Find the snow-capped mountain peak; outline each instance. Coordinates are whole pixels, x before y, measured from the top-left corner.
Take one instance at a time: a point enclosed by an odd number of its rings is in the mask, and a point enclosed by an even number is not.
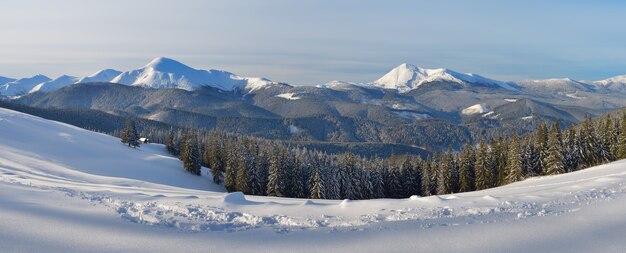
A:
[[[63,75],[53,80],[46,81],[38,84],[29,91],[29,93],[38,92],[38,91],[45,92],[50,92],[75,83],[78,81],[78,78],[73,76]]]
[[[229,72],[220,70],[201,70],[190,67],[175,60],[163,57],[159,57],[154,59],[142,68],[130,71],[124,72],[115,77],[111,82],[130,85],[157,88],[175,88],[189,90],[194,90],[201,87],[207,86],[229,91],[240,89],[245,90],[253,90],[261,88],[275,83],[271,81],[263,78],[255,78],[241,77]]]
[[[398,90],[401,92],[407,92],[417,88],[423,84],[436,81],[447,82],[471,84],[480,84],[493,85],[510,90],[516,90],[513,87],[503,82],[498,81],[486,78],[476,74],[465,74],[443,68],[431,69],[419,67],[407,63],[403,63],[390,71],[379,79],[371,83],[372,86],[381,87],[381,88]]]
[[[617,76],[602,80],[593,82],[592,83],[597,86],[611,90],[623,92],[624,91],[626,91],[626,75],[619,75],[621,76]]]
[[[7,96],[19,96],[27,94],[29,91],[40,83],[50,81],[51,79],[43,75],[36,75],[32,77],[17,79],[17,80],[3,84],[0,88],[0,95]]]
[[[117,70],[111,69],[105,69],[97,72],[89,76],[80,79],[75,83],[83,83],[102,82],[109,82],[122,73],[122,72]]]

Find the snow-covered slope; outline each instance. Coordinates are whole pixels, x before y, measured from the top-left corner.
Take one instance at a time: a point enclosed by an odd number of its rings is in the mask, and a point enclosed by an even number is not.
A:
[[[462,110],[461,113],[464,115],[469,115],[480,114],[484,113],[488,111],[486,104],[475,104],[477,105],[473,105]]]
[[[117,70],[111,69],[105,69],[97,72],[89,76],[85,77],[82,78],[76,81],[76,83],[83,83],[102,82],[109,82],[122,73],[122,72]]]
[[[598,86],[612,90],[617,91],[623,92],[626,91],[626,75],[621,75],[602,80],[593,82],[593,84]]]
[[[404,63],[398,66],[377,80],[371,83],[372,86],[381,87],[381,88],[398,90],[401,92],[406,92],[417,88],[422,84],[436,81],[445,82],[492,85],[510,90],[516,90],[513,87],[503,82],[498,81],[486,78],[476,74],[465,74],[442,68],[434,69],[421,68],[411,64]]]
[[[626,233],[626,160],[568,174],[530,179],[494,189],[450,195],[355,201],[311,200],[248,196],[219,192],[224,188],[213,184],[205,169],[201,178],[184,172],[179,160],[164,153],[163,145],[145,145],[136,150],[119,144],[119,139],[0,108],[0,218],[0,252],[175,252],[235,251],[242,252],[271,252],[284,251],[317,252],[321,251],[348,252],[624,252]]]
[[[517,84],[522,87],[538,91],[564,92],[587,91],[593,91],[595,86],[579,81],[573,80],[569,78],[554,78],[552,79],[528,80],[517,81]]]
[[[64,75],[52,80],[44,82],[43,82],[37,85],[30,90],[29,93],[37,92],[41,91],[42,92],[50,92],[61,88],[75,83],[77,82],[78,78],[72,76]]]
[[[36,75],[29,78],[24,78],[9,82],[0,86],[0,95],[9,96],[15,96],[24,95],[28,93],[32,89],[40,83],[50,81],[51,79],[43,75]]]
[[[253,78],[241,77],[229,72],[218,70],[200,70],[192,68],[174,60],[168,58],[158,57],[145,66],[135,70],[124,72],[112,79],[112,82],[117,83],[155,88],[175,88],[189,90],[193,90],[205,86],[215,87],[222,90],[229,91],[240,89],[245,90],[256,90],[276,83],[262,78]]]

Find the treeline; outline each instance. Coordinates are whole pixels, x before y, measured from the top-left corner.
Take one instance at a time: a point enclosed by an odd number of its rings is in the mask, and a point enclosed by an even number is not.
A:
[[[191,130],[177,133],[170,132],[167,144],[168,151],[181,157],[187,170],[200,175],[200,165],[210,168],[215,183],[223,184],[229,192],[240,191],[246,194],[301,198],[334,199],[404,198],[413,195],[423,196],[480,190],[512,183],[532,176],[561,174],[617,160],[626,158],[626,113],[618,121],[609,117],[603,120],[592,120],[588,118],[579,126],[562,130],[557,121],[550,126],[544,122],[535,132],[521,136],[513,135],[494,138],[487,142],[481,139],[476,146],[467,145],[458,152],[448,150],[423,159],[418,156],[395,156],[387,158],[365,158],[351,153],[329,154],[278,142],[248,137],[239,137],[217,132],[203,133]]]

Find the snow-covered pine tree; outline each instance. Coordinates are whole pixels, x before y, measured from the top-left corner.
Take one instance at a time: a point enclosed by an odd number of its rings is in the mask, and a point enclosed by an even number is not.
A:
[[[423,166],[423,161],[419,156],[412,159],[411,160],[412,167],[411,174],[411,180],[413,181],[411,184],[410,195],[417,195],[421,196],[423,195],[422,190],[422,172],[424,165]]]
[[[565,171],[570,172],[577,170],[579,166],[580,162],[580,155],[578,139],[577,134],[574,128],[570,128],[567,130],[567,134],[564,143],[564,158],[563,156],[564,161]]]
[[[581,163],[582,167],[590,167],[596,165],[600,161],[599,156],[598,140],[593,124],[592,120],[587,115],[583,122],[579,133],[580,153]]]
[[[522,180],[524,176],[523,173],[521,157],[519,137],[515,134],[511,137],[511,142],[509,146],[508,155],[508,166],[507,183],[511,183],[516,182]]]
[[[174,132],[171,128],[168,132],[166,142],[166,148],[168,152],[169,153],[173,155],[178,155],[177,150],[177,145],[175,141],[175,137]]]
[[[224,177],[224,170],[225,172],[224,163],[224,159],[223,155],[225,151],[223,151],[221,146],[220,137],[217,132],[213,132],[209,134],[208,145],[205,149],[205,156],[207,160],[208,164],[206,164],[210,167],[211,173],[213,177],[213,181],[217,184],[223,183]]]
[[[241,140],[237,142],[236,165],[236,190],[245,194],[250,194],[248,183],[248,169],[247,165],[248,163],[247,156],[248,156],[246,148],[246,140]]]
[[[414,181],[413,166],[410,161],[409,157],[405,156],[399,159],[399,164],[400,162],[399,169],[401,177],[400,183],[401,181],[400,195],[403,197],[408,197],[414,194],[413,190],[414,186],[413,187]]]
[[[460,154],[459,161],[459,191],[464,192],[473,191],[475,184],[474,177],[475,156],[473,147],[467,144],[462,150]]]
[[[449,157],[447,153],[441,153],[439,161],[439,165],[437,173],[437,184],[436,195],[442,195],[450,193],[449,185],[451,172],[452,162]]]
[[[447,153],[446,152],[447,160],[448,160],[450,164],[449,166],[450,170],[448,174],[448,181],[446,184],[447,189],[449,193],[454,193],[459,192],[459,177],[458,164],[457,160],[453,154],[451,149],[449,146]]]
[[[563,154],[563,146],[561,132],[560,127],[558,121],[555,121],[550,129],[548,145],[548,152],[547,156],[544,161],[545,166],[544,175],[552,175],[565,173],[565,170]]]
[[[341,197],[340,192],[340,188],[338,176],[339,173],[336,164],[331,156],[326,154],[322,154],[324,164],[323,168],[325,169],[324,175],[326,178],[325,182],[327,182],[326,189],[326,195],[328,199],[340,199]]]
[[[193,130],[189,130],[185,135],[184,141],[181,145],[185,148],[180,149],[185,151],[181,153],[181,159],[183,163],[185,170],[193,174],[197,175],[201,175],[201,163],[200,150],[199,150],[197,134]]]
[[[544,121],[540,124],[535,133],[535,138],[534,147],[536,151],[537,155],[537,168],[536,172],[539,174],[545,172],[545,160],[547,156],[548,150],[548,129],[547,122]]]
[[[478,147],[476,151],[475,172],[475,190],[482,190],[491,187],[491,169],[489,165],[489,155],[487,147],[482,139],[479,142]]]
[[[372,191],[372,197],[375,198],[384,198],[385,196],[385,190],[383,177],[384,169],[383,163],[381,159],[377,158],[372,161],[373,165],[372,172],[371,171]]]
[[[507,144],[508,140],[505,139],[500,136],[491,143],[492,151],[493,164],[495,176],[496,177],[495,182],[495,186],[498,186],[506,184],[508,171],[507,166],[507,150],[508,152]]]
[[[432,177],[431,175],[432,171],[431,166],[432,162],[431,159],[432,159],[429,155],[423,165],[422,174],[422,196],[428,196],[432,195],[433,189],[433,183],[431,179]]]
[[[235,156],[235,149],[233,141],[229,139],[226,144],[225,149],[225,158],[224,165],[225,169],[224,174],[224,186],[228,192],[232,192],[236,191],[236,172],[237,160]]]
[[[620,133],[618,143],[618,159],[626,159],[626,111],[624,114],[623,112],[620,122]]]
[[[313,199],[325,199],[326,197],[326,190],[325,183],[322,176],[319,168],[315,168],[312,172],[312,176],[310,179],[310,185],[309,189],[310,189],[309,197]]]
[[[602,163],[606,163],[614,160],[613,153],[613,147],[616,140],[615,137],[615,131],[613,122],[611,117],[609,113],[606,117],[604,124],[599,121],[600,128],[599,126],[600,131],[599,146],[599,155]]]
[[[284,156],[285,152],[280,147],[277,151],[277,147],[273,147],[273,151],[270,156],[269,163],[269,171],[267,187],[267,196],[285,197],[286,195],[285,189],[284,166],[283,162],[286,157]]]
[[[134,120],[127,118],[125,124],[124,130],[121,138],[121,142],[128,145],[130,147],[136,148],[140,146],[139,135],[138,135]]]

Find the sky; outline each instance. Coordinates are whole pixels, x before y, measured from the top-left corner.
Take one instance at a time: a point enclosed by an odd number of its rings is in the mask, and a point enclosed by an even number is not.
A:
[[[244,76],[258,76],[298,85],[315,85],[335,80],[366,82],[375,80],[397,65],[405,62],[428,68],[447,68],[462,72],[470,72],[501,80],[510,80],[570,77],[579,80],[596,80],[626,74],[626,1],[524,1],[482,0],[462,1],[440,0],[436,1],[404,0],[388,1],[339,0],[294,1],[290,0],[183,0],[171,1],[149,0],[114,0],[100,1],[66,0],[1,0],[0,6],[0,75],[14,78],[43,74],[54,77],[64,74],[84,76],[105,68],[124,70],[139,68],[157,56],[170,57],[198,69],[222,69]]]

